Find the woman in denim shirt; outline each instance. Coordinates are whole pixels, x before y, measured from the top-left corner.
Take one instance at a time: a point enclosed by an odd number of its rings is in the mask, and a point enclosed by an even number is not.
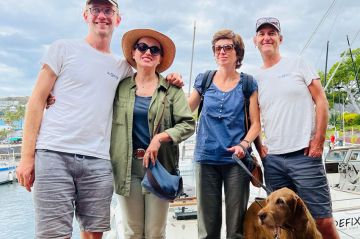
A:
[[[230,30],[220,30],[213,35],[212,47],[218,68],[209,87],[204,94],[203,107],[200,118],[195,151],[197,191],[198,209],[198,226],[199,238],[209,238],[213,239],[220,238],[222,215],[222,187],[224,183],[227,238],[242,238],[243,228],[243,221],[247,207],[249,196],[249,177],[245,172],[231,157],[234,152],[239,158],[243,158],[245,154],[240,144],[245,148],[250,148],[250,144],[258,135],[260,131],[259,108],[257,98],[257,83],[252,80],[249,112],[251,125],[246,135],[244,104],[241,75],[236,70],[241,66],[244,55],[244,45],[241,37]],[[199,74],[195,80],[194,89],[189,99],[189,104],[192,112],[199,106],[202,93],[202,85],[204,74]]]
[[[123,218],[125,239],[134,238],[165,238],[166,224],[169,203],[146,191],[142,188],[141,183],[149,163],[154,164],[157,159],[170,173],[174,173],[178,169],[179,151],[178,144],[193,134],[195,124],[183,90],[171,85],[159,74],[167,69],[172,63],[175,56],[175,46],[171,39],[161,33],[148,29],[135,29],[124,34],[122,42],[123,52],[130,65],[137,69],[137,73],[120,82],[115,98],[110,152],[115,184],[115,191],[118,195]]]

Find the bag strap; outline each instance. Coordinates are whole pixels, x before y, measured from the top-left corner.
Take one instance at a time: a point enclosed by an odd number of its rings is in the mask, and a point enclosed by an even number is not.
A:
[[[244,103],[245,119],[246,133],[247,133],[250,127],[250,117],[249,113],[250,99],[252,93],[251,91],[251,87],[253,83],[254,79],[253,76],[249,75],[245,73],[241,72],[240,77],[241,77],[243,94],[244,94]]]
[[[165,91],[164,93],[165,95],[163,99],[163,110],[160,117],[158,121],[158,123],[156,127],[154,127],[153,136],[154,138],[155,134],[157,134],[159,132],[160,128],[160,124],[162,119],[164,115],[165,108],[167,99],[167,93],[169,92]]]
[[[204,73],[203,77],[201,87],[202,92],[200,97],[201,97],[200,103],[198,109],[198,113],[197,118],[199,118],[203,106],[204,96],[204,95],[207,90],[210,86],[213,80],[213,78],[216,72],[216,70],[208,70]]]

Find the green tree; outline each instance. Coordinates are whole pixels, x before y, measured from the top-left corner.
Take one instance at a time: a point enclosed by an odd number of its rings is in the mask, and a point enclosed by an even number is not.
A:
[[[336,87],[342,87],[349,86],[349,85],[353,87],[352,91],[353,90],[355,94],[359,93],[359,86],[355,80],[355,74],[353,65],[351,57],[349,52],[348,50],[340,54],[341,57],[343,57],[345,53],[345,58],[343,59],[343,63],[337,62],[331,67],[329,72],[328,75],[329,76],[327,79],[335,73],[335,74],[329,86],[329,90],[336,90]],[[354,62],[355,62],[356,70],[357,72],[360,65],[360,48],[359,48],[352,50]],[[324,74],[322,71],[320,74],[322,82],[323,84],[324,82]],[[338,66],[336,73],[335,71]],[[359,76],[356,78],[359,79]],[[339,63],[340,65],[338,68]]]
[[[2,117],[5,122],[10,125],[15,121],[17,121],[23,119],[25,114],[25,106],[20,105],[19,107],[18,105],[16,111],[12,111],[8,110],[4,113],[3,117]]]
[[[354,71],[354,66],[352,62],[351,56],[349,51],[347,50],[340,55],[341,57],[345,56],[342,62],[343,63],[337,62],[331,67],[327,77],[328,81],[333,75],[333,78],[328,87],[326,91],[326,95],[328,99],[330,108],[333,108],[335,104],[348,104],[353,102],[349,102],[348,91],[354,96],[355,101],[359,106],[360,93],[359,89],[360,83],[360,71],[359,73],[360,65],[360,48],[352,50],[354,60],[356,69]],[[323,85],[325,85],[324,78],[324,72],[319,72],[320,77]],[[357,75],[356,79],[355,76],[357,71]]]

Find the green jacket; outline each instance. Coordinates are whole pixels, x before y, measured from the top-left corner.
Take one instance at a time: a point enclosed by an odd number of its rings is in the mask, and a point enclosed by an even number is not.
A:
[[[189,137],[194,133],[195,125],[195,121],[192,116],[186,97],[182,89],[172,86],[159,74],[159,84],[152,97],[149,108],[148,115],[149,128],[151,139],[153,135],[154,126],[160,124],[159,132],[167,131],[173,142],[163,143],[158,152],[158,159],[167,170],[173,173],[178,169],[179,153],[179,149],[178,144]],[[133,114],[135,99],[135,94],[136,86],[134,76],[126,78],[120,82],[115,96],[111,138],[110,153],[113,170],[115,185],[115,192],[120,195],[128,196],[130,192],[131,174],[131,168],[133,153],[132,131],[133,129]],[[161,112],[164,112],[162,119]]]

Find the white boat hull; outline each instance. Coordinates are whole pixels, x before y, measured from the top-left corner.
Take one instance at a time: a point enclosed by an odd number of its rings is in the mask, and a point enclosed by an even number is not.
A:
[[[14,166],[8,166],[4,167],[0,167],[0,184],[8,183],[9,182],[14,182],[12,181],[16,180],[16,175],[15,171],[16,167]]]

